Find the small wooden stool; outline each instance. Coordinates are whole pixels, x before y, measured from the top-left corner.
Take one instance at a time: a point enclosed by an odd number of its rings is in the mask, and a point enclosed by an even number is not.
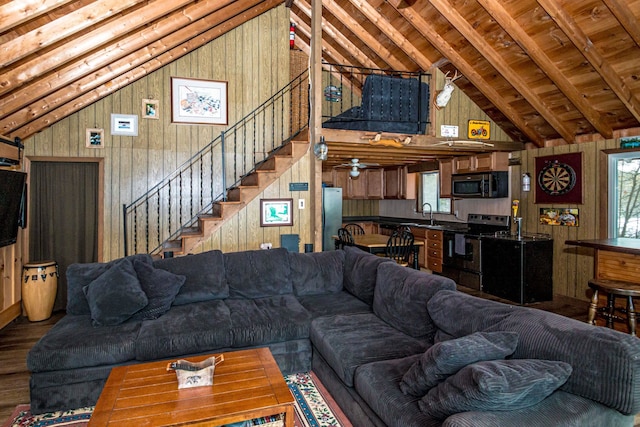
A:
[[[626,321],[631,335],[636,335],[636,314],[633,301],[633,297],[640,297],[640,285],[628,282],[614,280],[600,279],[591,279],[588,286],[594,291],[589,305],[588,316],[588,323],[595,325],[595,320],[597,313],[606,318],[606,326],[610,328],[614,327],[614,320]],[[599,291],[607,292],[607,306],[598,308],[598,301]],[[626,297],[626,308],[615,307],[615,301],[616,297]],[[616,312],[620,312],[623,316],[616,315]]]

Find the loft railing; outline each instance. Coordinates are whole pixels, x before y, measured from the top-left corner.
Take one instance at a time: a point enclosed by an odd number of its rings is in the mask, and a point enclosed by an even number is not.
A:
[[[323,96],[322,103],[322,113],[323,127],[347,130],[420,134],[425,133],[429,120],[430,73],[389,70],[324,63],[322,77]]]
[[[146,193],[128,205],[123,205],[124,229],[124,254],[141,253],[157,253],[166,242],[175,239],[182,231],[191,227],[197,222],[198,216],[211,213],[215,202],[226,201],[228,190],[239,185],[243,178],[251,173],[273,153],[283,146],[308,126],[309,114],[308,71],[305,70],[277,93],[220,135]]]

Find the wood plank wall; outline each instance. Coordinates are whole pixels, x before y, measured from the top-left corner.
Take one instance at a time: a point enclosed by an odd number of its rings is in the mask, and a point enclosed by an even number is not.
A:
[[[171,124],[170,81],[171,76],[228,81],[229,125],[234,124],[290,81],[288,32],[289,24],[289,9],[282,5],[213,40],[208,44],[48,128],[24,142],[26,156],[85,157],[104,157],[104,200],[105,212],[104,227],[103,262],[123,256],[122,205],[128,204],[143,194],[217,136],[225,126],[179,125]],[[225,251],[258,248],[261,242],[272,241],[274,248],[279,246],[279,234],[299,234],[303,243],[310,241],[309,210],[297,211],[297,198],[305,198],[308,207],[309,194],[294,194],[288,191],[288,182],[308,182],[308,159],[303,161],[265,191],[264,197],[293,197],[295,201],[294,227],[259,228],[259,201],[254,201],[236,218],[231,221],[201,249],[219,248]],[[110,113],[135,114],[139,116],[139,133],[138,137],[110,136]],[[105,132],[104,148],[85,148],[86,128],[103,128]],[[141,118],[142,102],[145,98],[159,100],[159,120]]]
[[[619,138],[601,141],[549,147],[512,153],[512,157],[521,159],[521,165],[511,166],[511,184],[512,198],[520,200],[519,215],[523,217],[523,228],[526,232],[550,234],[554,240],[553,273],[553,283],[554,293],[588,301],[588,280],[594,276],[594,250],[564,245],[565,241],[571,239],[595,239],[601,236],[598,224],[606,213],[601,210],[600,198],[604,190],[602,183],[608,171],[599,163],[602,150],[619,148]],[[535,172],[535,157],[571,153],[582,152],[582,170],[583,204],[535,204],[536,177]],[[579,208],[579,227],[574,227],[545,225],[539,222],[539,208]],[[521,175],[526,172],[531,175],[531,192],[521,192]]]

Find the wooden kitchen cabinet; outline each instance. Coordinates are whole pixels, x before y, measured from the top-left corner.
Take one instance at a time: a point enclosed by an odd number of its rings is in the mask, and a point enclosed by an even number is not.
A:
[[[417,194],[416,191],[416,173],[408,173],[408,168],[405,166],[384,170],[384,199],[415,199]]]
[[[451,197],[452,188],[451,179],[452,174],[455,173],[453,159],[443,159],[439,161],[440,183],[440,197]]]
[[[349,169],[334,169],[332,173],[334,187],[339,187],[343,189],[343,199],[382,199],[384,187],[384,170],[379,168],[374,169],[365,169],[360,171],[360,176],[353,180],[349,175]]]
[[[443,232],[439,230],[435,230],[427,229],[425,246],[426,250],[426,268],[434,272],[442,273],[443,249]]]
[[[424,242],[424,246],[420,246],[419,248],[418,263],[420,268],[428,268],[427,265],[426,249],[427,247],[427,234],[428,230],[426,228],[416,227],[411,227],[411,231],[414,236],[414,241],[420,241]]]
[[[454,173],[485,172],[483,171],[504,171],[508,170],[508,162],[509,154],[505,152],[489,152],[485,153],[480,153],[475,155],[455,157],[453,160],[453,165]]]

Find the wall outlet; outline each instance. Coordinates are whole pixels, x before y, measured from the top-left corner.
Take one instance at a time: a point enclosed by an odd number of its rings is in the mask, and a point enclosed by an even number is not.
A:
[[[298,208],[301,210],[305,209],[305,200],[303,199],[298,199]]]
[[[268,242],[266,243],[261,243],[260,245],[260,249],[265,250],[273,249],[272,248],[272,243]]]

